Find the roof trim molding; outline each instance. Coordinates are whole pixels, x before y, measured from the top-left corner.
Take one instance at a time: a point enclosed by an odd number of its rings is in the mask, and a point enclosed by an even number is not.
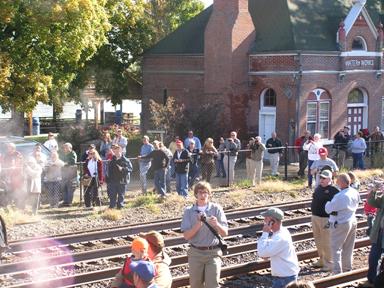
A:
[[[344,21],[345,25],[346,36],[349,33],[356,21],[359,15],[362,14],[365,19],[367,22],[370,29],[372,33],[375,37],[377,40],[378,35],[374,24],[365,7],[366,1],[367,0],[354,0],[354,4],[351,9]]]

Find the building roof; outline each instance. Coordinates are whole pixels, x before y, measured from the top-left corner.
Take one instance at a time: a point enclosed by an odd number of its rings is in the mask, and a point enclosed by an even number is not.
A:
[[[347,0],[326,0],[314,1],[292,0],[249,0],[249,7],[256,29],[256,39],[255,44],[251,52],[290,51],[304,50],[305,51],[337,51],[336,34],[340,21],[346,17],[352,7],[351,1]],[[380,11],[380,1],[374,0],[368,0],[366,6],[370,16],[375,24],[378,22],[378,18]]]
[[[173,32],[160,41],[147,51],[146,50],[145,54],[204,54],[204,34],[205,28],[208,22],[214,6],[211,5],[196,16],[181,26]]]
[[[249,0],[249,10],[255,26],[256,34],[256,38],[250,53],[294,51],[337,51],[336,34],[340,21],[345,19],[353,5],[350,0],[313,0],[309,1],[299,0]],[[152,47],[146,54],[204,54],[204,32],[213,8],[212,5],[191,20],[183,25]],[[374,24],[377,25],[380,15],[382,19],[380,0],[368,0],[365,6]]]

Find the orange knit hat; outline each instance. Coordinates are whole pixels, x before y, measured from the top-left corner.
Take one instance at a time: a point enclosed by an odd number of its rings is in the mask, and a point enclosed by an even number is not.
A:
[[[138,237],[134,239],[131,244],[131,250],[140,251],[147,251],[148,249],[149,244],[148,244],[147,240],[141,237]]]

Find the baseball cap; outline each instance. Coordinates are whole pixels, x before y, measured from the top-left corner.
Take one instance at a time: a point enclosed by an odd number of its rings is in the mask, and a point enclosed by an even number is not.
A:
[[[266,217],[271,217],[281,221],[284,217],[284,214],[282,210],[278,208],[272,207],[265,211],[260,213],[261,216]]]
[[[320,173],[320,177],[327,178],[332,178],[332,172],[329,170],[324,170]]]
[[[328,152],[326,148],[322,147],[323,148],[319,148],[318,153],[320,155],[328,155]]]
[[[147,240],[141,237],[138,237],[134,239],[131,244],[131,250],[139,251],[148,250],[148,244]]]
[[[180,140],[178,140],[177,139],[176,144],[182,144],[184,143]]]
[[[143,260],[138,260],[140,261],[132,261],[129,267],[131,271],[137,274],[140,278],[146,282],[150,282],[156,275],[156,272],[154,264],[152,262]]]
[[[165,244],[164,243],[164,239],[162,235],[159,232],[155,231],[148,231],[150,232],[138,234],[140,235],[139,236],[145,239],[146,239],[149,244],[150,245],[161,249],[164,248]]]

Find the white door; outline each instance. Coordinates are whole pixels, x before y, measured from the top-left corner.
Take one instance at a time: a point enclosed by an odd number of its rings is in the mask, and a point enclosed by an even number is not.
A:
[[[266,142],[271,136],[272,132],[274,132],[276,127],[276,114],[274,113],[269,112],[268,114],[261,111],[260,110],[259,117],[259,134],[262,139],[262,143],[266,144]],[[264,153],[264,158],[268,159],[268,153]]]

